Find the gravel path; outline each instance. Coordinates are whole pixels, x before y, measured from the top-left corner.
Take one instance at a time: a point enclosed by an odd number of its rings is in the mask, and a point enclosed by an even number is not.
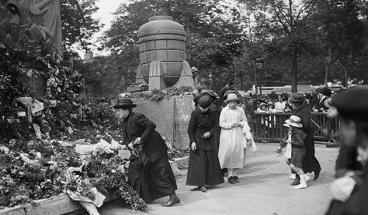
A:
[[[241,172],[239,184],[232,185],[226,182],[223,184],[211,189],[204,193],[197,191],[190,191],[191,187],[185,186],[186,176],[180,176],[177,178],[178,188],[178,195],[181,200],[179,205],[169,208],[162,207],[160,204],[166,201],[168,197],[157,200],[148,206],[148,210],[148,214],[167,215],[196,214],[194,215],[207,214],[218,214],[277,215],[323,215],[327,208],[330,200],[330,195],[329,186],[333,179],[335,160],[338,152],[338,148],[326,148],[320,145],[316,145],[316,154],[319,161],[321,162],[322,170],[320,177],[317,181],[310,181],[308,189],[296,190],[290,186],[289,171],[282,157],[277,157],[274,152],[277,146],[276,144],[265,144],[259,143],[257,153],[247,152],[247,165]],[[139,215],[147,213],[137,212],[133,212],[128,209],[122,208],[116,201],[105,205],[100,210],[101,214],[106,215],[111,215],[134,214]]]

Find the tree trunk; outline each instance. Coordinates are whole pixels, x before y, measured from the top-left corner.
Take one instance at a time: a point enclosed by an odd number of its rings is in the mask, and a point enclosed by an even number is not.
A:
[[[326,62],[325,68],[325,72],[324,85],[327,86],[328,79],[329,73],[329,66]]]
[[[297,91],[297,81],[298,83],[297,75],[298,71],[297,73],[298,55],[297,57],[298,52],[297,48],[297,44],[293,44],[292,62],[291,69],[292,83],[292,87],[291,89],[292,93],[296,93]]]
[[[326,86],[328,81],[329,75],[329,70],[331,62],[332,52],[332,50],[330,46],[328,49],[328,55],[325,60],[325,72],[324,85]]]
[[[345,62],[344,69],[344,86],[348,86],[347,79],[348,81],[348,74],[349,66],[351,65],[352,61],[352,50],[350,50],[350,52],[348,56],[347,57],[346,64]]]
[[[348,66],[346,63],[344,66],[344,78],[343,82],[345,87],[348,86],[347,80],[348,80],[347,74],[348,72]]]

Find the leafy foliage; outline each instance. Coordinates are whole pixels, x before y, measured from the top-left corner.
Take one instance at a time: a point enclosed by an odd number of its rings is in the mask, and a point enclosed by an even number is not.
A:
[[[91,44],[89,40],[92,36],[95,33],[102,27],[98,20],[92,19],[92,14],[96,12],[98,9],[95,4],[96,4],[96,0],[61,0],[61,16],[62,24],[63,42],[65,46],[68,50],[72,44],[79,43],[83,49],[88,50]]]

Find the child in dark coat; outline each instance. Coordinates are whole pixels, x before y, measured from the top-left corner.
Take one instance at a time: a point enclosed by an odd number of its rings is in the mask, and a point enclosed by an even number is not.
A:
[[[306,137],[306,133],[303,131],[300,117],[293,115],[287,120],[286,119],[284,126],[288,127],[291,134],[291,138],[286,141],[286,142],[291,144],[291,158],[289,164],[291,170],[295,172],[300,178],[300,184],[299,184],[293,187],[297,189],[302,189],[307,187],[307,181],[311,178],[306,174],[305,174],[302,168],[304,158],[305,154],[305,147],[304,142]]]

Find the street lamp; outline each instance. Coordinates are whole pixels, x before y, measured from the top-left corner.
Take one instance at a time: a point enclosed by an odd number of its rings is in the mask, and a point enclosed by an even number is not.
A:
[[[212,91],[213,87],[213,76],[212,71],[211,71],[208,76],[209,78],[210,84],[210,88]]]
[[[261,89],[262,82],[261,77],[261,73],[260,73],[263,67],[263,63],[264,63],[262,58],[258,57],[255,60],[256,73],[255,76],[255,81],[256,95],[257,93],[257,80],[256,78],[258,73],[260,77],[260,85],[259,87],[260,93],[262,96],[262,87]]]

